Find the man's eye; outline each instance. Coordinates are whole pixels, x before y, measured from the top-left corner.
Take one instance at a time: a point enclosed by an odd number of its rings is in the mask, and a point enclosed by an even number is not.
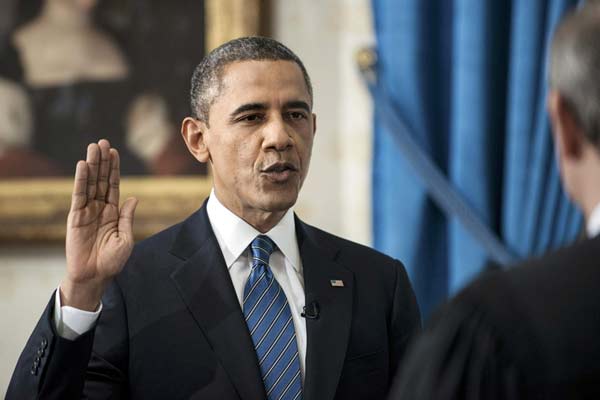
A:
[[[260,121],[264,118],[262,115],[258,114],[251,114],[243,116],[239,119],[239,121],[246,122],[256,122]]]
[[[306,116],[304,113],[300,112],[289,112],[289,116],[292,120],[296,120],[306,118]]]

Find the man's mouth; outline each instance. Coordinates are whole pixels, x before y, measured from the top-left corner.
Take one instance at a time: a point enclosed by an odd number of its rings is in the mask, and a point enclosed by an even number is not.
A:
[[[275,182],[283,182],[287,181],[292,174],[298,172],[298,168],[294,165],[290,163],[286,162],[279,162],[272,164],[261,170],[261,173],[265,175],[269,179]]]

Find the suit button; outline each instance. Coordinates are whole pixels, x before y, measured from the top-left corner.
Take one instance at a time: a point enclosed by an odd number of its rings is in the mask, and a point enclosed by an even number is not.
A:
[[[44,338],[41,340],[41,344],[40,344],[42,349],[46,349],[48,344],[48,342],[46,338]]]
[[[31,375],[37,375],[37,370],[38,372],[37,368],[32,367],[30,371]]]
[[[37,354],[38,357],[43,357],[45,353],[45,350],[43,348],[39,348],[41,349],[38,349]]]

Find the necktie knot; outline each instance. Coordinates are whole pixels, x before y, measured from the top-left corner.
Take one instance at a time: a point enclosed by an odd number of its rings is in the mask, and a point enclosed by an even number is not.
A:
[[[275,243],[266,235],[259,235],[251,242],[252,262],[252,266],[262,265],[269,266],[269,259],[276,247]]]

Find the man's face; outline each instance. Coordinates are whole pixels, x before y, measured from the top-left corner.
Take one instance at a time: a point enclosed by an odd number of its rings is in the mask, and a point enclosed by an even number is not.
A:
[[[221,91],[209,110],[209,123],[203,135],[212,164],[215,191],[220,201],[239,216],[249,221],[255,214],[286,211],[296,202],[299,192],[308,171],[315,129],[315,119],[309,94],[301,70],[295,63],[288,61],[245,61],[232,63],[224,68]]]

